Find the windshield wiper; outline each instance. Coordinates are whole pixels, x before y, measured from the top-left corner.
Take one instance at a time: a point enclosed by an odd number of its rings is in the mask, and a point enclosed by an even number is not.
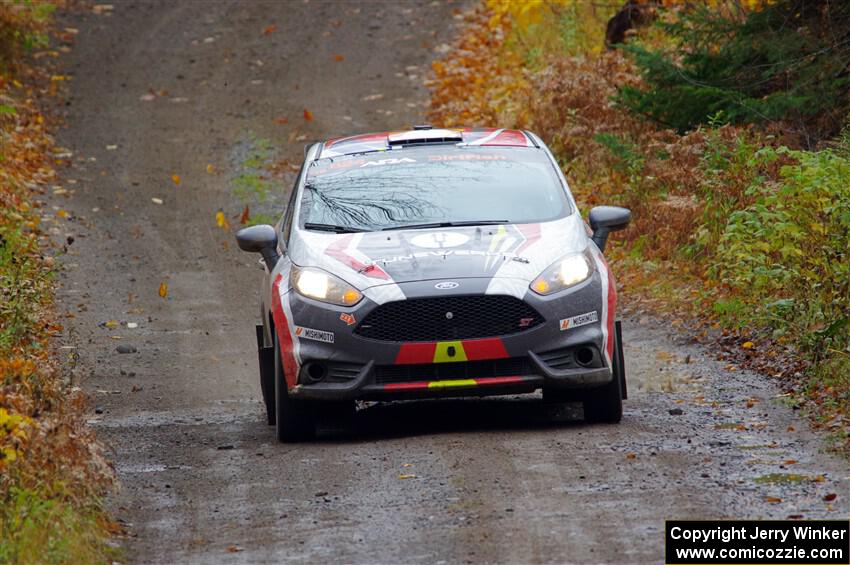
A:
[[[363,232],[367,230],[349,226],[345,226],[308,222],[304,224],[304,228],[309,230],[324,231],[338,233],[350,233]]]
[[[409,229],[422,229],[446,227],[478,226],[485,225],[490,225],[507,224],[511,222],[508,220],[469,220],[467,221],[451,221],[416,224],[401,225],[382,228],[382,231]]]

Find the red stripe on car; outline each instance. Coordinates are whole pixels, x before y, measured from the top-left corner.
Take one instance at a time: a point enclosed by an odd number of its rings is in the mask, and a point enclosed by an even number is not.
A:
[[[516,249],[515,254],[518,255],[523,251],[538,241],[541,236],[541,228],[540,224],[519,224],[515,226],[521,232],[525,239],[525,241]]]
[[[396,357],[395,364],[429,364],[433,362],[437,344],[433,343],[408,343],[402,344]]]
[[[509,357],[503,342],[500,338],[489,338],[483,339],[462,341],[462,345],[468,361],[496,359],[500,359]]]
[[[503,377],[492,377],[472,379],[477,386],[496,386],[510,384],[517,384],[526,381],[522,376],[505,376]],[[429,389],[431,383],[441,381],[416,381],[418,382],[400,383],[395,383],[385,384],[383,387],[385,391],[427,390]],[[447,387],[441,390],[449,390],[453,387]]]
[[[608,280],[608,287],[607,298],[608,304],[606,326],[607,324],[608,338],[606,345],[607,353],[613,364],[614,354],[614,322],[617,298],[616,283],[612,273],[605,258],[600,254],[601,262],[606,271]]]
[[[495,386],[493,385],[513,384],[520,383],[526,380],[519,376],[506,376],[504,377],[491,377],[487,378],[475,379],[477,384],[482,385],[488,385]]]
[[[327,141],[325,144],[325,148],[330,148],[340,144],[359,143],[386,140],[390,132],[364,134],[346,137],[332,139]]]
[[[389,391],[414,390],[423,390],[428,388],[428,381],[420,381],[422,382],[400,383],[393,383],[384,385],[384,390]]]
[[[389,275],[381,268],[374,264],[367,265],[346,253],[346,250],[349,246],[355,234],[349,234],[340,238],[329,246],[326,250],[325,254],[339,261],[354,270],[367,277],[388,280],[390,279]]]
[[[293,343],[289,328],[289,324],[283,309],[280,296],[280,285],[282,281],[282,277],[279,273],[272,284],[272,313],[279,342],[281,360],[284,373],[284,377],[287,384],[287,388],[291,389],[296,383],[298,368],[298,364],[294,355]]]
[[[526,146],[530,145],[528,140],[524,133],[516,130],[505,130],[493,139],[481,144],[485,146]]]

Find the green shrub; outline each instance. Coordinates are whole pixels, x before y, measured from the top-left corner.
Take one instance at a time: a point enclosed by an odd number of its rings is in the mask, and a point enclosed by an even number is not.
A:
[[[35,251],[35,242],[24,235],[19,226],[10,226],[5,221],[4,214],[0,213],[0,299],[0,352],[6,352],[23,343],[32,343],[32,333],[37,324],[43,305],[43,297],[49,293],[49,284],[50,276],[32,255]]]
[[[850,352],[850,186],[850,158],[842,151],[826,150],[814,152],[764,148],[758,153],[770,159],[785,155],[794,159],[796,164],[782,166],[778,183],[763,182],[757,177],[747,191],[755,201],[745,208],[731,213],[718,245],[715,261],[715,273],[723,284],[745,297],[755,308],[754,315],[781,333],[790,332],[801,337],[804,346],[818,350],[833,349]]]
[[[0,3],[0,68],[8,68],[16,64],[23,53],[39,48],[44,48],[49,44],[48,25],[52,14],[56,8],[55,3],[43,0],[22,0],[12,1],[5,0]]]
[[[97,520],[99,509],[80,509],[58,497],[53,493],[48,494],[14,487],[8,494],[0,515],[0,562],[5,563],[106,563],[119,556],[117,551],[103,545],[103,534]]]

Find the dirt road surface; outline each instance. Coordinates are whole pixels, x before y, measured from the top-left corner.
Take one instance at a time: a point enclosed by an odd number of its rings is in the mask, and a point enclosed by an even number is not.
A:
[[[76,316],[68,320],[62,358],[92,399],[91,421],[110,448],[121,486],[109,503],[132,535],[124,541],[129,562],[451,562],[662,562],[664,518],[734,518],[848,517],[850,498],[847,464],[824,454],[823,444],[782,400],[769,378],[731,370],[651,317],[638,314],[624,320],[630,394],[622,425],[584,425],[579,408],[544,408],[538,397],[372,405],[358,412],[361,435],[351,438],[327,437],[311,444],[279,445],[262,417],[253,335],[260,277],[255,258],[238,252],[231,232],[217,226],[216,213],[221,207],[235,226],[243,203],[233,186],[251,187],[251,169],[264,159],[283,157],[298,162],[305,139],[409,125],[421,119],[426,93],[421,84],[435,49],[452,37],[453,7],[440,2],[330,3],[314,2],[122,1],[100,14],[85,8],[66,16],[62,25],[80,30],[65,66],[71,77],[65,127],[57,137],[75,155],[60,184],[74,193],[50,202],[71,212],[70,219],[55,219],[52,230],[58,239],[75,238],[62,261],[58,307]],[[286,169],[270,203],[257,211],[280,212],[292,177]]]

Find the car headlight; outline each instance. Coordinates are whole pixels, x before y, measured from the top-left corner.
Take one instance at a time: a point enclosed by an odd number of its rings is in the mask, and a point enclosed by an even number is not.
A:
[[[325,271],[315,268],[303,268],[293,266],[291,270],[291,286],[302,295],[319,301],[342,306],[352,306],[358,303],[363,297],[361,292],[340,278]]]
[[[542,295],[548,295],[571,287],[589,278],[593,271],[592,263],[586,252],[570,254],[557,261],[551,265],[531,283],[530,288],[536,293]]]

